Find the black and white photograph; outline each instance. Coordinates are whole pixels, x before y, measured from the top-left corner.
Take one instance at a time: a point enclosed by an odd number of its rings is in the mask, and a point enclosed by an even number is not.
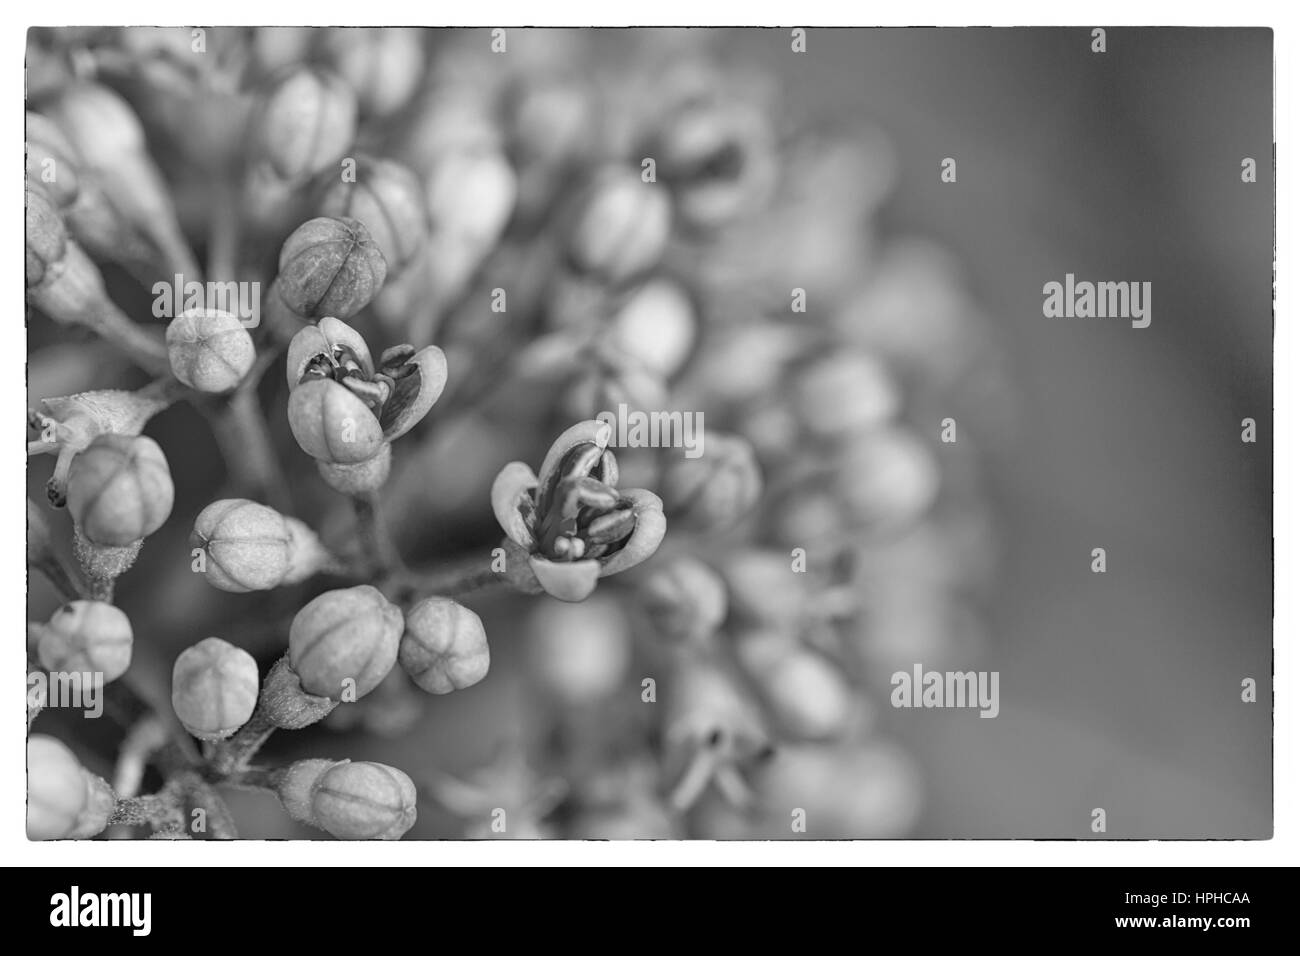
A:
[[[471,859],[497,840],[570,847],[663,845],[777,854],[794,842],[840,847],[860,866],[897,841],[998,853],[1035,841],[1231,848],[1267,847],[1296,808],[1275,800],[1275,775],[1295,752],[1274,741],[1274,584],[1274,463],[1276,247],[1275,31],[1269,26],[1107,26],[1074,27],[29,25],[22,38],[24,178],[26,467],[25,702],[23,818],[4,821],[33,863],[69,844],[132,844],[149,865],[171,865],[160,841],[202,867],[216,840],[280,866],[328,841],[444,844]],[[39,920],[90,927],[76,887]],[[1204,912],[1247,922],[1251,907],[1229,893]]]

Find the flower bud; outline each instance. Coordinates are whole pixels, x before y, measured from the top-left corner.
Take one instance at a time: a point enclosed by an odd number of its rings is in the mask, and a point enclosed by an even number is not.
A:
[[[866,352],[840,352],[812,363],[800,371],[794,382],[794,403],[800,422],[806,430],[817,437],[832,437],[853,433],[884,424],[896,415],[901,403],[899,392],[883,363]]]
[[[154,414],[168,407],[169,401],[164,394],[148,387],[136,392],[121,390],[98,390],[44,399],[41,403],[41,412],[30,415],[31,427],[41,430],[43,451],[57,455],[54,472],[47,484],[47,495],[55,508],[66,505],[69,472],[76,455],[85,449],[96,437],[106,434],[137,436]]]
[[[432,694],[444,694],[476,684],[487,675],[490,661],[489,647],[481,619],[471,610],[448,598],[432,597],[418,603],[406,615],[405,631],[400,643],[399,660],[403,669],[420,688]]]
[[[617,691],[627,675],[632,653],[631,633],[625,613],[616,601],[597,594],[578,605],[548,598],[539,598],[527,621],[528,646],[533,669],[541,686],[562,700],[577,705],[599,701]]]
[[[737,655],[782,729],[788,734],[799,739],[817,740],[835,737],[850,724],[854,708],[852,692],[846,679],[825,657],[791,642],[786,636],[770,632],[759,632],[743,636],[737,642]]]
[[[414,784],[405,773],[387,765],[370,762],[306,760],[292,763],[283,774],[276,792],[292,819],[324,830],[339,839],[348,840],[375,839],[398,840],[415,824],[417,793]]]
[[[514,170],[501,152],[493,146],[452,150],[442,153],[432,167],[426,185],[432,230],[428,262],[435,294],[440,301],[448,301],[463,288],[505,229],[515,205],[517,186]]]
[[[132,107],[108,87],[88,81],[71,84],[50,103],[49,111],[75,149],[87,172],[93,172],[113,209],[119,213],[123,221],[143,235],[160,256],[159,271],[164,274],[196,275],[201,272],[180,226],[170,188],[148,152],[144,128]]]
[[[68,479],[68,506],[74,521],[89,542],[110,547],[129,546],[158,530],[172,511],[174,489],[166,459],[160,447],[150,437],[107,434],[98,437],[73,460]]]
[[[808,613],[809,596],[806,582],[807,575],[795,571],[789,553],[750,548],[729,554],[722,569],[730,594],[730,606],[733,613],[748,622],[781,630],[796,630]]]
[[[206,557],[203,570],[209,583],[221,590],[237,593],[275,588],[284,580],[290,569],[292,538],[285,519],[275,510],[246,499],[223,499],[208,505],[196,518],[190,541],[192,546],[204,550]]]
[[[920,517],[930,506],[938,495],[940,480],[939,468],[932,453],[921,438],[900,428],[880,429],[859,437],[847,448],[836,469],[836,494],[852,515],[871,528],[899,528]]]
[[[101,674],[105,683],[115,680],[125,673],[131,662],[133,634],[130,622],[126,615],[113,605],[100,601],[78,600],[64,605],[57,610],[46,624],[35,626],[38,635],[37,655],[42,667],[49,671]]]
[[[53,121],[43,115],[28,111],[26,116],[27,162],[27,177],[30,185],[39,184],[46,189],[57,208],[66,208],[78,198],[81,180],[77,174],[76,149]]]
[[[359,220],[321,217],[304,222],[287,239],[281,249],[277,282],[279,293],[284,303],[301,316],[316,318],[327,316],[350,318],[366,306],[383,285],[387,272],[384,256],[364,225]]]
[[[665,470],[662,485],[666,512],[670,520],[679,520],[696,529],[716,531],[732,527],[755,506],[762,492],[762,476],[751,446],[744,438],[707,431],[701,437],[702,455],[696,459],[685,458],[673,461]]]
[[[85,770],[72,752],[61,741],[46,735],[38,734],[30,737],[27,743],[27,837],[33,840],[64,839],[86,839],[102,831],[107,824],[115,805],[113,793],[105,781]]]
[[[645,367],[665,378],[672,376],[682,365],[690,354],[696,332],[696,318],[691,299],[680,286],[670,280],[658,279],[646,283],[625,302],[610,322],[608,341],[610,346],[636,359]]]
[[[597,275],[613,283],[621,282],[647,269],[659,261],[667,245],[671,227],[670,202],[663,187],[655,183],[645,183],[635,170],[610,169],[601,174],[581,204],[569,240],[569,253],[573,263],[579,270]]]
[[[401,108],[410,98],[418,86],[425,66],[425,57],[420,29],[384,27],[332,29],[323,31],[322,54],[355,93],[362,113],[367,116],[385,117]]]
[[[394,161],[359,156],[355,181],[344,181],[331,172],[331,183],[323,192],[318,207],[320,216],[356,220],[362,222],[380,251],[392,276],[399,274],[421,249],[428,236],[430,228],[424,191],[419,179],[410,169]]]
[[[317,469],[325,483],[339,493],[354,497],[376,491],[386,483],[391,472],[392,444],[384,441],[375,454],[363,461],[352,463],[317,460]]]
[[[251,718],[257,703],[259,686],[257,664],[249,653],[219,638],[209,637],[182,652],[174,664],[172,680],[172,705],[179,719],[188,732],[203,740],[220,740],[231,736]]]
[[[680,556],[652,571],[638,586],[638,596],[653,625],[662,637],[671,641],[705,641],[720,628],[728,610],[726,587],[717,572],[699,560],[688,556]]]
[[[334,165],[350,146],[356,134],[357,104],[353,90],[340,78],[331,72],[306,68],[297,68],[281,77],[271,86],[252,122],[251,139],[254,155],[266,162],[281,179],[291,182],[300,182]]]
[[[28,187],[25,216],[26,236],[26,266],[25,275],[27,288],[39,286],[63,261],[67,251],[68,239],[64,223],[49,194],[41,187]]]
[[[738,103],[721,104],[698,100],[673,113],[650,145],[650,154],[656,157],[660,180],[673,191],[679,213],[690,225],[703,229],[718,227],[764,205],[775,184],[778,172],[772,133],[761,111]]]
[[[385,442],[380,422],[358,395],[331,379],[308,380],[293,389],[289,397],[288,412],[290,428],[303,451],[320,461],[338,464],[353,464],[370,460],[379,454]]]
[[[402,610],[387,601],[377,589],[368,584],[330,591],[315,598],[299,611],[291,624],[289,640],[290,663],[300,678],[304,691],[335,700],[358,699],[373,690],[389,672],[396,662],[404,625]]]
[[[246,376],[255,361],[255,349],[251,336],[239,319],[229,313],[217,310],[188,311],[173,319],[166,331],[168,356],[173,374],[184,384],[200,392],[221,393],[234,389]]]

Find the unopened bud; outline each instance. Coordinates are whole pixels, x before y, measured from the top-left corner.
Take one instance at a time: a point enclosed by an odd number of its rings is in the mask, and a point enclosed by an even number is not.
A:
[[[404,624],[402,612],[371,585],[328,591],[315,598],[298,612],[290,626],[289,645],[290,662],[307,692],[335,700],[360,698],[378,686],[395,664]]]
[[[404,633],[399,650],[399,660],[404,670],[419,687],[432,694],[444,694],[476,684],[487,675],[490,661],[489,647],[481,619],[471,610],[448,598],[434,597],[422,601],[407,613]]]
[[[277,787],[277,794],[292,819],[324,830],[339,839],[350,840],[375,839],[398,840],[415,824],[417,795],[415,785],[405,773],[387,765],[370,762],[307,760],[292,763],[283,774]]]
[[[655,569],[639,583],[637,593],[652,623],[663,638],[672,641],[703,641],[712,636],[721,626],[727,614],[728,606],[726,587],[718,573],[702,562],[688,556],[680,556]]]
[[[321,217],[306,221],[288,237],[281,249],[277,285],[281,300],[299,315],[312,318],[332,316],[348,319],[367,305],[383,285],[387,272],[384,256],[364,225],[359,220]]]
[[[38,734],[30,737],[27,743],[27,836],[33,840],[64,839],[86,839],[102,831],[107,824],[116,803],[107,782],[86,770],[68,747],[51,736]]]
[[[124,613],[113,605],[101,601],[77,600],[64,605],[57,610],[46,624],[36,626],[38,659],[45,670],[69,673],[100,673],[105,683],[115,680],[125,673],[131,662],[133,635],[130,621]]]
[[[166,340],[170,365],[174,375],[184,384],[200,392],[221,393],[234,389],[245,377],[253,365],[256,354],[251,336],[239,319],[229,313],[215,310],[185,312],[171,321],[166,331]]]
[[[158,530],[170,515],[174,494],[174,487],[164,454],[156,442],[144,436],[131,437],[108,434],[96,437],[73,461],[68,480],[68,506],[75,523],[89,542],[110,547],[127,547]]]
[[[259,683],[256,661],[247,652],[219,638],[209,637],[182,652],[175,662],[172,679],[172,702],[174,710],[187,731],[203,740],[219,740],[233,735],[252,715],[257,702]]]
[[[305,68],[297,68],[277,80],[267,93],[252,122],[251,141],[255,156],[265,161],[282,180],[300,182],[335,164],[350,146],[356,134],[357,116],[356,98],[351,88],[337,75],[328,71]]]

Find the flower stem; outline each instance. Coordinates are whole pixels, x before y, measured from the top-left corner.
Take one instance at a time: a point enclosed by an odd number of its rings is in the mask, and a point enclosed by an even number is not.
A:
[[[154,335],[133,321],[113,303],[105,299],[101,308],[87,325],[101,337],[124,353],[137,365],[155,375],[170,377],[171,372],[166,345],[161,337]]]
[[[208,763],[210,771],[216,779],[224,779],[242,772],[277,728],[272,724],[260,703],[252,716],[233,736],[217,745]]]
[[[228,396],[223,398],[210,415],[212,427],[228,469],[237,488],[285,513],[291,510],[287,484],[258,401],[255,387],[247,387],[247,380]]]
[[[435,595],[455,598],[501,581],[503,576],[493,569],[490,561],[480,556],[474,556],[458,563],[428,571],[414,570],[406,573],[397,586],[394,599],[401,604],[407,604]]]
[[[394,546],[381,513],[378,493],[367,492],[352,497],[363,554],[375,578],[384,578],[402,569],[402,562]]]

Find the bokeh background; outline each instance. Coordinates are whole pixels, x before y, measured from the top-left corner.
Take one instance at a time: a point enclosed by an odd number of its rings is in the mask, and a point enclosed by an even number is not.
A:
[[[890,192],[877,211],[875,232],[899,243],[912,237],[947,249],[982,317],[984,342],[1000,359],[990,377],[980,484],[996,534],[975,553],[991,573],[968,644],[952,661],[1001,673],[1001,714],[986,721],[972,711],[891,710],[883,672],[874,713],[881,733],[909,753],[919,780],[902,835],[929,837],[1089,837],[1090,811],[1106,808],[1109,838],[1259,838],[1271,835],[1271,541],[1273,200],[1272,35],[1268,30],[1111,29],[1105,54],[1091,53],[1089,29],[810,29],[806,54],[792,54],[786,30],[580,31],[510,32],[516,50],[544,64],[556,49],[580,50],[578,71],[612,68],[641,56],[701,55],[770,84],[792,128],[872,128],[891,143]],[[431,702],[411,730],[386,738],[356,726],[277,735],[264,753],[270,760],[330,754],[382,760],[418,773],[425,765],[463,776],[486,764],[508,765],[511,744],[527,739],[536,714],[522,599],[494,593],[468,602],[483,616],[493,647],[492,677],[474,690]],[[191,409],[176,406],[148,429],[168,451],[179,494],[173,518],[119,589],[138,634],[136,666],[164,700],[171,662],[180,649],[213,632],[274,660],[277,637],[227,630],[251,597],[215,593],[178,561],[194,513],[223,486],[218,452]],[[1041,286],[1068,273],[1090,279],[1151,281],[1154,321],[1141,331],[1121,321],[1044,319]],[[120,383],[125,372],[103,350],[32,325],[29,330],[31,400]],[[431,559],[480,544],[493,533],[484,487],[439,486],[435,471],[428,493],[439,500],[435,524],[400,523],[407,552]],[[91,769],[108,767],[111,731],[47,712],[36,729],[71,737]],[[300,836],[268,796],[230,794],[247,836]],[[499,446],[478,447],[473,429],[446,438],[448,455],[501,464]],[[423,802],[414,837],[460,835],[455,817]],[[32,576],[28,618],[46,618],[58,600],[40,577]],[[509,455],[536,462],[550,439],[522,431]],[[326,495],[307,474],[292,492],[308,511]],[[40,501],[49,465],[40,459],[29,468],[29,494]],[[1258,703],[1241,702],[1241,680],[1251,676],[1259,685]],[[1094,547],[1107,550],[1107,574],[1089,572]],[[1258,421],[1258,443],[1239,440],[1244,417]],[[957,182],[940,182],[940,161],[957,159]],[[1258,182],[1241,182],[1241,159],[1257,160]]]

